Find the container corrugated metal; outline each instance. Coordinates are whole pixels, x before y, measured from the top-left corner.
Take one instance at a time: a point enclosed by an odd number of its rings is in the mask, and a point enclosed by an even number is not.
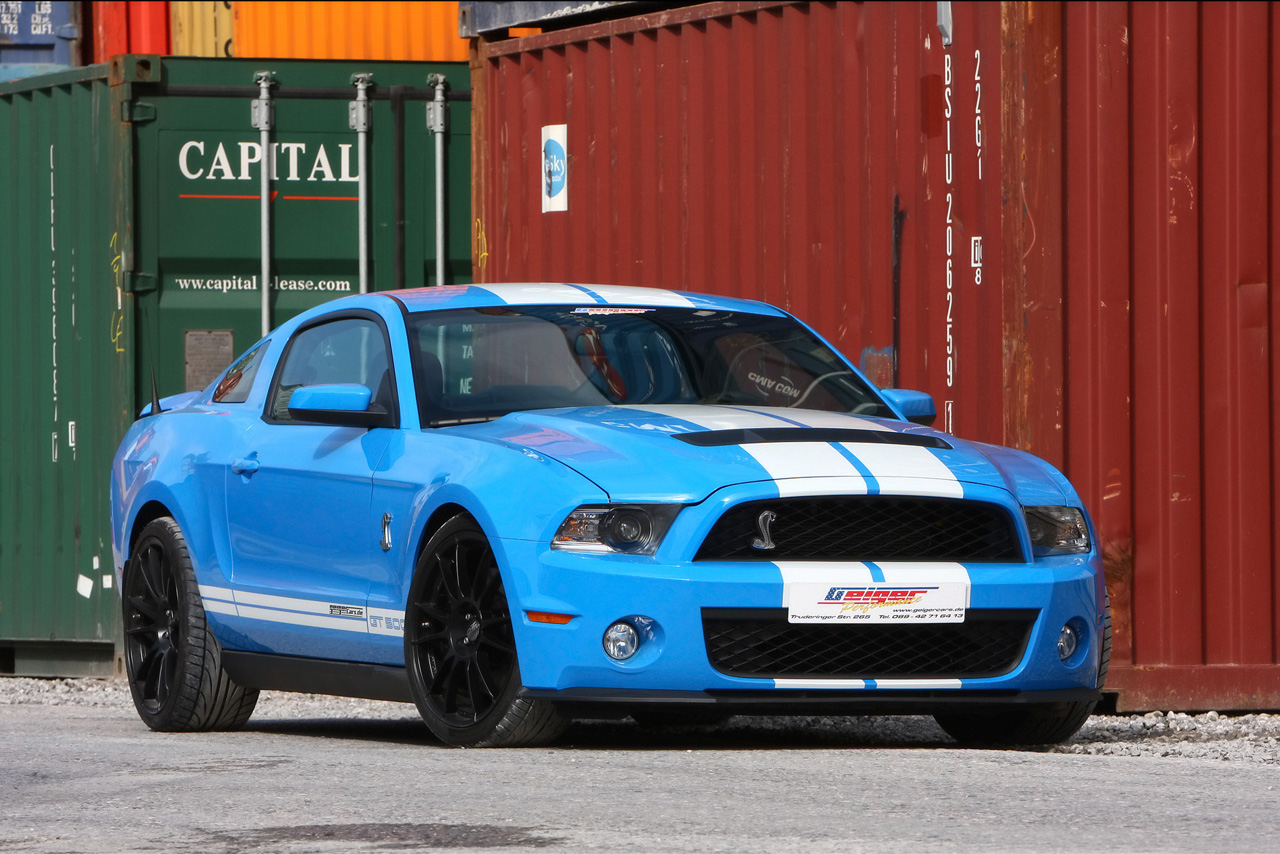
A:
[[[434,143],[426,125],[427,77],[441,73],[456,91],[467,89],[466,64],[207,59],[120,56],[111,63],[0,86],[0,269],[13,292],[0,324],[23,370],[0,372],[0,436],[21,438],[0,444],[0,672],[52,675],[110,671],[118,623],[107,516],[109,464],[123,431],[148,398],[153,367],[161,396],[201,387],[260,335],[259,133],[250,123],[256,71],[272,71],[278,171],[271,205],[272,323],[358,288],[358,145],[349,121],[353,74],[373,74],[368,193],[371,290],[436,284]],[[457,282],[469,281],[469,102],[452,100],[447,141],[448,277]]]
[[[80,39],[79,4],[62,0],[36,2],[32,0],[9,0],[0,4],[0,82],[63,70],[80,64]]]
[[[181,56],[210,57],[233,57],[233,17],[231,0],[170,0],[170,35],[173,54]]]
[[[131,325],[116,287],[115,210],[108,178],[116,144],[110,124],[99,119],[111,114],[112,97],[101,66],[42,78],[40,87],[0,98],[0,263],[9,306],[0,315],[0,332],[16,369],[0,371],[0,436],[0,603],[0,637],[20,643],[0,643],[0,671],[47,675],[82,673],[110,674],[117,615],[112,579],[110,533],[104,508],[109,500],[107,474],[117,441],[128,421],[122,401],[132,400]]]
[[[1274,79],[1280,64],[1280,18],[1273,3],[1155,4],[1067,4],[1066,147],[1068,155],[1066,259],[1074,297],[1068,306],[1067,422],[1071,474],[1092,505],[1108,549],[1108,581],[1116,607],[1114,683],[1124,708],[1280,708],[1279,458],[1275,438],[1280,432],[1280,304],[1271,295],[1280,267],[1280,98]]]
[[[93,0],[90,11],[93,43],[93,63],[107,63],[113,56],[130,53],[164,55],[171,53],[170,28],[170,3],[163,0]]]
[[[1279,452],[1273,439],[1280,431],[1280,304],[1269,296],[1280,262],[1278,17],[1271,4],[952,3],[952,43],[943,44],[936,3],[736,3],[706,4],[513,40],[476,40],[473,264],[478,280],[579,280],[674,287],[767,299],[809,320],[880,383],[925,389],[939,402],[940,426],[966,437],[1025,448],[1066,469],[1095,515],[1115,611],[1116,635],[1110,687],[1120,709],[1280,708]],[[543,212],[542,129],[565,124],[568,210]]]
[[[268,56],[286,58],[444,61],[467,61],[468,42],[458,35],[458,2],[391,2],[387,0],[371,0],[367,2],[244,2],[238,0],[233,5],[235,54],[240,57]]]

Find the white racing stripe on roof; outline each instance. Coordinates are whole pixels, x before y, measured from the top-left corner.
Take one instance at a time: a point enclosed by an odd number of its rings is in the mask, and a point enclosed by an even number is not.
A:
[[[625,286],[559,283],[523,283],[519,284],[479,285],[472,286],[485,290],[509,305],[571,304],[580,306],[603,305],[625,305],[694,307],[694,303],[687,297],[674,291]]]
[[[843,448],[856,457],[880,483],[882,493],[905,494],[922,494],[963,498],[963,487],[949,468],[927,448],[917,446],[855,443],[840,443]],[[898,489],[887,486],[898,481]]]
[[[590,304],[595,303],[583,291],[565,284],[517,284],[490,286],[477,285],[473,286],[487,291],[507,304],[553,304],[576,303]]]
[[[610,305],[655,305],[681,307],[693,307],[693,302],[682,294],[669,290],[610,285],[593,285],[588,284],[579,286],[584,290],[600,296]]]

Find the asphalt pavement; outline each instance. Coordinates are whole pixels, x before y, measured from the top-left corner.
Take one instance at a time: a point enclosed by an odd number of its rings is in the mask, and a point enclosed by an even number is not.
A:
[[[409,707],[392,705],[378,717],[310,716],[303,705],[267,713],[239,733],[151,734],[130,709],[69,705],[0,705],[0,852],[203,852],[345,852],[458,850],[659,852],[1048,851],[1280,851],[1280,774],[1274,764],[1152,754],[1137,756],[959,749],[925,718],[909,721],[888,746],[872,722],[832,728],[805,722],[754,726],[749,718],[719,729],[645,730],[628,721],[576,724],[557,747],[525,750],[456,750],[437,744]]]

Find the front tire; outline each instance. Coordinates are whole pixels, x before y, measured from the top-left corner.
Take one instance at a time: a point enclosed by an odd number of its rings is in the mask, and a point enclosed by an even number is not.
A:
[[[221,667],[221,649],[208,626],[183,532],[172,518],[164,517],[150,522],[140,533],[123,574],[122,599],[124,626],[124,655],[127,676],[137,712],[151,730],[181,732],[239,729],[250,718],[260,692],[243,688],[232,681]]]
[[[1054,744],[1067,740],[1081,728],[1096,706],[1096,700],[1087,701],[1034,704],[1010,707],[989,707],[971,712],[934,715],[936,721],[946,733],[963,745],[986,746],[1026,746]]]
[[[502,747],[539,745],[551,742],[568,724],[551,703],[518,698],[521,682],[510,611],[496,558],[483,532],[470,517],[459,513],[434,533],[418,560],[406,607],[405,659],[412,696],[428,728],[445,744],[466,747]]]

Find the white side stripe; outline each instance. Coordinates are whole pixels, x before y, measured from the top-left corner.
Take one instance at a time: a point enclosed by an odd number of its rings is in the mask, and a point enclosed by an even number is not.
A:
[[[363,604],[339,603],[238,591],[225,587],[200,584],[199,589],[206,612],[228,615],[274,623],[303,626],[348,632],[402,636],[405,613],[401,610],[368,608]]]
[[[362,633],[367,633],[367,623],[365,619],[323,616],[319,614],[284,611],[243,605],[238,605],[239,616],[250,619],[257,619],[272,622]]]

